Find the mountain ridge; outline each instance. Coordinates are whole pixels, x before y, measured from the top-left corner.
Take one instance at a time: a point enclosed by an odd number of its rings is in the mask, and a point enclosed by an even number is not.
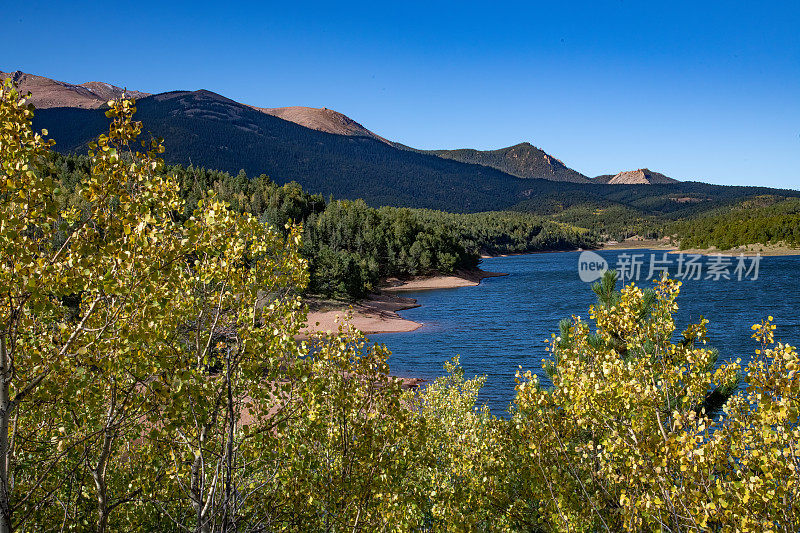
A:
[[[507,208],[523,200],[525,191],[535,190],[554,191],[558,184],[544,180],[523,180],[488,167],[468,164],[400,149],[370,137],[336,135],[304,127],[260,111],[207,90],[161,93],[138,100],[136,118],[143,123],[145,134],[165,139],[167,163],[191,164],[236,173],[241,168],[253,177],[266,172],[277,183],[296,181],[311,192],[351,199],[363,198],[371,205],[413,206],[464,212],[493,210]],[[62,153],[83,152],[91,140],[108,128],[108,121],[102,109],[61,108],[39,109],[34,115],[34,128],[47,129],[56,142],[55,148]]]
[[[0,82],[11,77],[18,88],[23,94],[30,92],[32,96],[30,102],[38,109],[44,109],[58,107],[73,107],[85,109],[93,109],[105,106],[109,100],[121,97],[123,93],[132,98],[140,98],[150,96],[150,93],[126,89],[104,82],[92,81],[81,84],[74,84],[55,80],[47,77],[30,74],[18,70],[13,72],[6,72],[0,71]]]
[[[611,186],[593,183],[586,184],[517,177],[483,165],[464,163],[430,154],[400,149],[372,138],[332,134],[307,128],[262,112],[207,90],[162,93],[138,100],[136,119],[143,123],[143,135],[164,138],[167,163],[190,165],[228,172],[233,176],[242,168],[251,178],[264,173],[280,185],[295,180],[307,191],[341,199],[363,199],[371,206],[417,207],[455,212],[514,210],[536,213],[553,213],[591,204],[602,210],[613,205],[645,214],[681,215],[723,206],[733,200],[764,194],[800,195],[800,191],[783,191],[769,188],[722,186],[692,182],[656,184],[646,187],[622,184]],[[50,137],[56,140],[55,149],[63,153],[85,152],[89,142],[108,129],[108,120],[103,109],[60,108],[40,109],[34,115],[34,129],[48,129]]]
[[[375,133],[353,119],[337,111],[325,107],[319,108],[296,106],[268,108],[239,103],[257,111],[318,131],[338,135],[369,138],[400,149],[431,155],[464,163],[482,165],[516,177],[530,179],[543,179],[560,182],[591,183],[586,176],[568,167],[560,160],[527,142],[495,150],[460,149],[456,150],[421,150],[391,141]],[[103,107],[108,100],[120,97],[124,89],[102,82],[90,82],[82,84],[71,84],[36,75],[16,71],[12,73],[0,73],[0,77],[13,76],[22,92],[32,92],[32,102],[36,108],[72,107],[90,109]],[[154,95],[138,91],[125,91],[130,97],[141,98]],[[195,92],[179,90],[159,94]]]
[[[465,149],[467,163],[454,158],[451,151],[418,150],[363,133],[367,129],[354,121],[335,122],[332,127],[344,126],[346,134],[325,132],[326,126],[313,129],[279,117],[288,108],[268,108],[273,114],[203,89],[195,91],[172,91],[138,98],[136,119],[143,121],[145,134],[165,139],[167,162],[216,169],[236,174],[241,168],[252,177],[266,172],[276,183],[298,182],[308,191],[343,199],[363,199],[371,206],[389,205],[426,208],[458,212],[469,212],[511,209],[532,212],[556,212],[591,204],[600,210],[616,205],[642,213],[678,215],[726,205],[729,201],[762,194],[800,195],[798,191],[751,187],[720,186],[695,182],[678,182],[647,169],[623,172],[601,179],[553,181],[557,172],[574,172],[561,162],[528,143],[487,151]],[[103,105],[97,106],[104,90],[119,91],[118,87],[97,82],[67,90],[91,93],[92,103],[86,107],[55,107],[40,109],[34,115],[34,128],[49,130],[59,152],[85,152],[89,142],[109,128]],[[348,118],[324,108],[290,108],[308,116],[330,115],[340,121]],[[550,179],[520,177],[534,165],[530,161],[543,163]],[[516,164],[515,175],[494,167],[510,163]],[[636,184],[638,174],[644,175],[650,185],[646,188]],[[487,155],[498,157],[494,162],[482,158]],[[619,175],[613,186],[604,185]]]

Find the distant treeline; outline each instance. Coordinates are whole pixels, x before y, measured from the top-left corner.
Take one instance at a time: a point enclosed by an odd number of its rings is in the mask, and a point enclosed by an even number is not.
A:
[[[800,246],[800,198],[758,197],[744,202],[731,209],[722,210],[700,217],[681,221],[675,224],[675,232],[683,248],[706,248],[714,246],[720,249],[730,249],[742,245],[758,243],[764,244],[783,242],[791,246]]]
[[[629,207],[618,205],[601,206],[590,203],[591,204],[576,205],[552,215],[553,219],[578,227],[589,228],[607,238],[621,241],[633,236],[640,236],[646,238],[659,238],[664,236],[667,225],[663,217],[648,215]]]
[[[542,216],[521,213],[503,212],[455,214],[431,210],[388,207],[371,208],[362,200],[325,200],[321,195],[307,193],[295,181],[280,186],[263,174],[250,179],[243,170],[236,175],[204,168],[173,166],[168,171],[178,177],[186,206],[180,217],[187,218],[197,206],[198,202],[212,191],[235,210],[252,214],[282,230],[287,224],[302,223],[304,227],[302,255],[308,260],[310,273],[309,293],[329,297],[359,298],[376,289],[381,279],[440,273],[446,274],[477,267],[481,255],[596,247],[597,237],[594,233]],[[74,188],[90,173],[89,159],[84,156],[54,154],[57,174],[64,188],[67,203],[80,204]]]

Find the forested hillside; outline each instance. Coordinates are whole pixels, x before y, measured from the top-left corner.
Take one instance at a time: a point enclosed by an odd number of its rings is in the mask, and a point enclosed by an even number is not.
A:
[[[212,191],[238,211],[250,213],[280,229],[288,223],[304,223],[303,255],[308,259],[311,277],[309,292],[325,296],[359,298],[376,289],[383,278],[448,273],[476,267],[480,255],[597,247],[605,239],[621,240],[636,235],[649,238],[674,237],[685,247],[707,247],[728,248],[742,244],[781,241],[797,245],[797,199],[789,198],[777,203],[774,196],[762,196],[728,207],[737,194],[758,193],[756,188],[725,188],[696,183],[682,184],[690,191],[677,198],[668,186],[650,185],[650,195],[637,186],[615,186],[632,189],[626,193],[608,189],[603,197],[582,191],[556,193],[544,198],[531,199],[515,207],[520,211],[460,214],[432,210],[368,206],[364,201],[332,200],[308,192],[295,182],[279,185],[264,174],[250,178],[243,170],[236,174],[201,168],[176,165],[169,168],[179,179],[185,203],[183,217],[189,217],[201,199]],[[57,156],[58,175],[69,192],[89,174],[88,157]],[[715,200],[707,200],[709,193],[728,193]],[[631,205],[617,201],[624,197]]]
[[[713,247],[724,250],[747,244],[771,244],[784,243],[791,246],[800,247],[800,199],[766,196],[742,202],[729,209],[717,210],[706,215],[682,221],[674,225],[673,230],[680,242],[682,248],[704,248]]]
[[[362,200],[325,200],[320,194],[310,194],[294,181],[280,186],[264,174],[250,178],[243,170],[234,176],[220,171],[174,165],[167,170],[177,178],[184,203],[182,218],[188,219],[203,199],[214,193],[218,199],[228,202],[234,211],[250,214],[282,231],[289,224],[304,224],[302,254],[308,262],[310,275],[309,293],[329,296],[357,298],[377,289],[380,281],[390,276],[403,277],[441,273],[446,274],[477,267],[480,255],[594,247],[598,243],[596,234],[539,216],[521,213],[452,214],[439,211],[391,207],[371,208]],[[90,159],[85,156],[53,154],[57,175],[67,194],[66,203],[81,208],[79,186],[90,175]]]
[[[527,142],[523,142],[514,146],[493,150],[458,149],[452,150],[416,150],[421,153],[428,153],[444,158],[474,164],[478,164],[494,168],[515,176],[525,178],[539,178],[562,182],[590,183],[589,179],[582,174],[568,167],[561,161]]]
[[[635,235],[647,237],[659,237],[676,234],[676,221],[690,220],[710,214],[723,214],[742,205],[759,205],[759,197],[800,198],[800,191],[771,189],[760,187],[721,186],[695,182],[682,182],[673,184],[594,186],[587,189],[580,185],[561,183],[563,191],[529,198],[514,206],[513,210],[548,216],[552,219],[591,230],[599,235],[619,240]],[[684,236],[686,230],[680,229]]]
[[[309,129],[253,109],[207,91],[164,93],[137,101],[137,118],[143,122],[145,132],[164,138],[168,162],[212,168],[235,173],[243,168],[250,176],[266,173],[277,183],[299,182],[307,191],[343,199],[364,198],[371,206],[389,205],[472,212],[505,208],[523,199],[523,191],[534,189],[544,191],[554,190],[557,184],[543,180],[523,180],[484,166],[467,164],[395,148],[371,138],[336,135]],[[106,119],[103,111],[59,108],[41,110],[36,115],[35,127],[47,129],[57,142],[56,149],[66,153],[75,151],[83,153],[88,142],[104,130]]]

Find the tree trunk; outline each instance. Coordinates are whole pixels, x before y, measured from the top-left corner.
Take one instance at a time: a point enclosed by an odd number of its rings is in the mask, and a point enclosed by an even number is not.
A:
[[[96,471],[93,474],[97,492],[98,507],[98,511],[96,529],[97,533],[103,533],[106,531],[108,522],[108,512],[107,489],[104,476]]]
[[[195,452],[195,456],[192,468],[190,486],[190,497],[191,503],[195,512],[196,520],[196,527],[195,531],[198,533],[211,533],[210,526],[205,519],[205,508],[203,495],[202,462],[202,451]],[[201,439],[201,450],[202,448],[202,437]]]
[[[226,360],[226,388],[228,405],[228,409],[226,457],[226,471],[225,494],[223,528],[223,533],[235,530],[234,522],[236,510],[235,507],[235,493],[233,485],[234,481],[233,473],[234,461],[235,414],[234,409],[231,375],[231,350],[228,348]]]
[[[0,337],[0,533],[10,533],[12,523],[9,480],[10,454],[9,429],[12,412],[10,392],[10,362],[8,357],[5,337]]]
[[[92,473],[96,488],[97,493],[98,509],[96,529],[97,533],[104,533],[107,529],[109,515],[108,494],[106,476],[107,466],[109,459],[114,438],[113,418],[116,407],[116,388],[113,386],[111,394],[111,402],[107,413],[106,426],[103,432],[103,444],[100,456]]]

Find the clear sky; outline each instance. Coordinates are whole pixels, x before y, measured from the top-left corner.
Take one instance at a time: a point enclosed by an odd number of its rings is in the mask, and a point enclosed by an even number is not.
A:
[[[265,107],[300,105],[339,110],[382,136],[419,148],[496,148],[528,140],[588,176],[646,167],[680,179],[693,179],[724,184],[753,184],[800,189],[800,0],[751,2],[661,1],[434,2],[251,2],[238,1],[86,2],[53,0],[5,3],[0,16],[4,34],[0,69],[29,72],[75,83],[98,80],[149,92],[206,88],[245,103]]]

